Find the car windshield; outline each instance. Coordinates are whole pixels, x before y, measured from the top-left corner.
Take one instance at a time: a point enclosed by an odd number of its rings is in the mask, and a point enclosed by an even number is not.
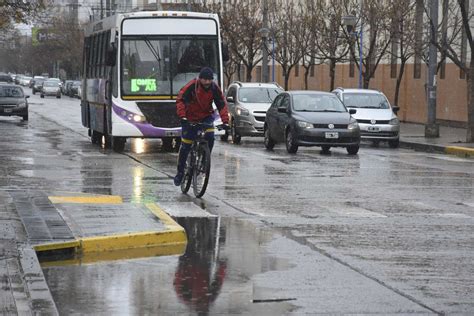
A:
[[[308,112],[348,112],[344,106],[340,100],[335,96],[330,95],[314,94],[297,94],[293,96],[293,107],[295,111]]]
[[[8,97],[19,98],[24,97],[22,89],[18,87],[4,86],[0,86],[0,97]]]
[[[59,85],[59,83],[55,81],[45,81],[43,85],[43,86],[48,87],[58,87]]]
[[[246,103],[271,103],[279,93],[281,93],[283,90],[275,88],[255,87],[247,87],[239,89],[239,101]]]
[[[366,108],[385,109],[389,109],[389,104],[386,98],[382,94],[368,93],[344,93],[344,103],[346,107],[357,108]]]

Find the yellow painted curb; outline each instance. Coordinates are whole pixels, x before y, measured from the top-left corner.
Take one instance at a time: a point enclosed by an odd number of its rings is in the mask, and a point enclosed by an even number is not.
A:
[[[36,252],[43,252],[57,250],[61,250],[71,248],[80,248],[80,242],[79,240],[76,240],[72,241],[54,243],[42,244],[34,246],[33,247]]]
[[[54,204],[65,203],[70,203],[91,204],[123,204],[122,196],[109,196],[105,195],[103,196],[48,196],[49,200]]]
[[[470,148],[455,146],[448,146],[446,147],[445,148],[445,153],[450,154],[465,156],[470,157],[470,156],[474,156],[474,148]]]
[[[186,243],[187,239],[184,230],[173,229],[173,230],[134,233],[119,235],[114,235],[94,237],[88,237],[80,239],[82,253],[109,251],[138,248],[151,247],[168,244],[173,244]]]
[[[61,243],[53,243],[38,245],[33,248],[38,252],[44,252],[74,248],[75,252],[79,252],[83,254],[102,252],[106,252],[139,248],[146,248],[163,246],[168,245],[181,245],[185,246],[187,243],[187,237],[184,228],[178,224],[165,212],[157,205],[149,202],[146,206],[151,212],[161,220],[166,228],[164,231],[154,231],[131,233],[104,236],[84,237],[72,241]]]

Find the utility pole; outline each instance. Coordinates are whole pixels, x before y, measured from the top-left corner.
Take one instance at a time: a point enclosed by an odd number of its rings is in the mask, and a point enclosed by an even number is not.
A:
[[[262,36],[262,81],[264,82],[268,82],[269,80],[268,65],[268,52],[266,46],[266,45],[268,34],[266,36]],[[268,5],[267,0],[263,0],[263,10],[262,29],[268,30]]]
[[[428,105],[427,118],[427,123],[425,126],[425,137],[436,138],[434,137],[439,137],[439,126],[436,122],[436,105],[437,101],[436,90],[437,55],[438,51],[434,43],[438,42],[437,41],[438,13],[439,5],[438,0],[430,0],[430,14],[431,24],[430,22],[431,30],[431,39],[429,49],[428,81],[427,90],[427,101]]]

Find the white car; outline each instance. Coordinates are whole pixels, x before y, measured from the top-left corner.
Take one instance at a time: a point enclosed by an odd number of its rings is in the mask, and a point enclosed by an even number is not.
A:
[[[381,141],[388,141],[390,148],[396,148],[399,146],[400,128],[400,122],[396,114],[400,107],[391,106],[385,95],[379,91],[367,89],[351,89],[337,88],[331,92],[335,93],[347,108],[356,108],[357,112],[352,115],[357,121],[359,125],[362,139],[369,140],[377,144]]]

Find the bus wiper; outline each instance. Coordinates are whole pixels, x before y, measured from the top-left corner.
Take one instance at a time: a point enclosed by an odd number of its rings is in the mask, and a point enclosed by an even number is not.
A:
[[[157,61],[160,62],[161,60],[161,56],[160,58],[159,54],[153,46],[150,41],[146,36],[144,36],[145,42],[148,47],[154,56]]]

